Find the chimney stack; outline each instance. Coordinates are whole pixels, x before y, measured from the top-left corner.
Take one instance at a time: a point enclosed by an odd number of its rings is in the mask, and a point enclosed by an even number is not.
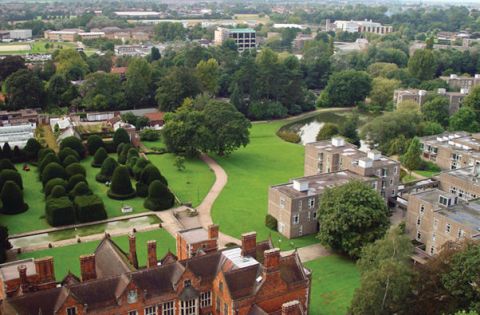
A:
[[[138,269],[138,262],[136,250],[136,237],[134,233],[132,232],[130,232],[128,236],[129,240],[129,260],[132,265],[137,269]]]
[[[54,264],[53,257],[49,256],[50,257],[39,258],[34,260],[36,271],[39,277],[39,281],[42,283],[51,282],[55,282]]]
[[[155,240],[151,240],[147,242],[147,256],[148,254],[147,261],[147,267],[149,268],[157,266],[157,261],[156,242]]]
[[[208,239],[210,240],[214,239],[218,239],[219,231],[219,226],[215,224],[213,224],[208,226]]]
[[[246,233],[242,234],[241,242],[242,256],[250,256],[255,257],[256,255],[256,232],[248,232],[250,233]]]
[[[264,266],[267,274],[268,273],[272,273],[278,271],[279,271],[280,263],[280,249],[278,248],[272,248],[274,249],[266,250],[264,253]]]
[[[80,259],[81,277],[83,282],[84,281],[93,280],[97,278],[96,274],[95,259],[95,254],[90,254],[88,255],[82,255],[81,254]]]
[[[301,306],[299,301],[297,300],[292,300],[294,301],[290,301],[283,304],[282,307],[281,315],[302,315]]]
[[[28,291],[28,285],[27,270],[27,266],[23,264],[17,267],[19,274],[20,283],[22,291],[24,292]]]

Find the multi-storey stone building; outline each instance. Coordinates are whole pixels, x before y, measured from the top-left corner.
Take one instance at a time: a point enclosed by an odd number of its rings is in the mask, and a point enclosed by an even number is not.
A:
[[[474,165],[480,163],[480,134],[471,134],[464,132],[446,132],[438,135],[428,136],[420,138],[420,142],[422,150],[422,158],[428,161],[432,161],[444,170],[462,168]]]
[[[474,77],[466,76],[459,76],[455,74],[451,74],[450,76],[441,76],[440,79],[444,80],[448,84],[450,88],[457,89],[459,90],[464,89],[470,92],[472,88],[480,84],[480,74],[475,74],[475,76]]]
[[[220,45],[228,39],[232,39],[236,43],[238,52],[242,52],[251,49],[256,49],[257,46],[256,33],[254,29],[246,28],[242,28],[230,29],[219,27],[214,33],[214,41],[215,45]]]
[[[454,115],[462,105],[463,100],[468,94],[468,90],[464,89],[461,89],[460,92],[447,92],[446,89],[440,88],[435,92],[415,89],[396,89],[394,92],[393,100],[395,108],[399,103],[406,101],[411,101],[416,103],[420,106],[424,105],[427,100],[428,100],[428,96],[439,96],[443,97],[448,100],[449,104],[449,113]]]
[[[70,274],[60,282],[52,281],[53,270],[46,264],[47,272],[39,273],[50,275],[44,279],[44,283],[31,272],[32,265],[21,261],[15,263],[19,276],[11,275],[9,279],[5,279],[3,270],[13,271],[12,266],[0,265],[2,287],[12,284],[0,303],[0,314],[30,315],[34,314],[51,315],[55,314],[78,315],[88,314],[169,315],[184,315],[215,314],[230,315],[265,314],[298,315],[307,314],[310,297],[311,273],[301,262],[296,252],[286,255],[281,255],[279,249],[274,247],[271,241],[256,242],[256,233],[247,233],[242,236],[242,243],[240,247],[227,248],[210,252],[197,251],[195,256],[182,260],[169,252],[158,261],[155,241],[148,241],[147,267],[138,266],[135,238],[133,234],[129,236],[129,253],[123,252],[109,237],[105,237],[93,254],[80,257],[81,278]],[[188,256],[187,248],[180,248],[178,254],[182,257]],[[180,238],[186,233],[180,233]]]

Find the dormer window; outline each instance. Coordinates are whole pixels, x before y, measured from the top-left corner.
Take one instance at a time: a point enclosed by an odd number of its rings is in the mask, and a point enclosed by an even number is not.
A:
[[[136,302],[138,297],[137,292],[136,290],[131,290],[129,291],[128,292],[127,297],[127,301],[130,305],[131,304]]]
[[[70,307],[66,309],[66,314],[69,315],[75,315],[77,314],[77,310],[76,307]]]
[[[439,196],[439,202],[440,204],[445,206],[447,207],[451,205],[451,199],[443,196]]]
[[[190,287],[191,285],[191,280],[188,279],[184,281],[184,287]]]

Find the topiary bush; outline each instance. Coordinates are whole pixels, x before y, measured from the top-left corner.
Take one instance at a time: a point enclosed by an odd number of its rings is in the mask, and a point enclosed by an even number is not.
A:
[[[66,148],[61,149],[58,154],[58,158],[63,162],[65,159],[67,157],[71,155],[78,159],[79,160],[80,160],[80,156],[79,156],[78,152],[69,147],[64,147]]]
[[[149,186],[144,183],[140,182],[137,182],[136,185],[136,190],[137,196],[138,196],[143,198],[148,196],[148,190]]]
[[[96,175],[96,180],[99,182],[104,183],[111,180],[112,177],[115,169],[119,166],[116,160],[111,157],[108,157],[102,164],[101,170],[100,170],[99,174]]]
[[[74,206],[71,200],[67,197],[61,197],[59,198],[48,198],[46,204],[46,218],[48,222],[51,226],[55,226],[70,225],[75,223],[75,211]]]
[[[80,139],[79,139],[74,136],[69,136],[71,137],[67,137],[61,141],[60,146],[60,150],[64,150],[63,149],[68,147],[74,150],[78,153],[79,157],[79,158],[83,158],[85,155],[85,148]]]
[[[140,157],[136,162],[132,169],[133,175],[136,180],[139,180],[141,174],[143,170],[143,169],[151,162],[142,157]]]
[[[50,153],[49,151],[49,153],[45,155],[41,161],[40,160],[38,167],[39,174],[40,178],[43,172],[46,166],[50,164],[51,163],[60,163],[60,161],[57,156],[53,153]]]
[[[168,183],[166,179],[160,172],[158,168],[152,164],[148,164],[143,170],[140,176],[140,177],[139,181],[149,186],[154,180],[159,180],[166,186],[168,186]]]
[[[10,160],[6,159],[2,159],[1,161],[0,159],[0,171],[2,170],[9,169],[17,171],[14,165]]]
[[[5,183],[5,182],[10,180],[16,183],[19,188],[23,190],[23,184],[21,175],[15,170],[9,169],[5,169],[1,171],[0,172],[0,189],[2,188]]]
[[[66,173],[68,177],[69,178],[73,176],[74,175],[80,174],[86,177],[86,171],[84,167],[81,164],[77,163],[72,163],[65,168]]]
[[[19,163],[27,161],[26,155],[24,151],[19,148],[18,146],[15,146],[13,150],[12,158],[11,161],[15,163]]]
[[[60,186],[64,187],[68,184],[67,183],[64,179],[60,178],[52,178],[54,179],[50,179],[44,187],[44,192],[47,197],[51,194],[51,192],[55,186]]]
[[[66,196],[66,191],[64,187],[59,185],[55,185],[57,186],[54,186],[49,197],[54,198],[58,198]]]
[[[269,214],[267,214],[265,220],[265,224],[268,228],[272,230],[277,231],[278,222],[276,218]]]
[[[74,163],[78,163],[79,161],[79,159],[72,155],[68,155],[63,161],[62,164],[65,168],[66,167]]]
[[[73,198],[77,197],[75,196],[91,195],[92,193],[92,192],[88,186],[89,185],[85,182],[80,182],[78,183],[77,183],[70,193],[70,196]]]
[[[115,148],[119,148],[117,147],[122,143],[130,143],[130,137],[125,129],[121,128],[120,128],[116,130],[113,137],[113,141]]]
[[[81,174],[75,174],[68,179],[68,183],[66,185],[66,189],[67,191],[71,191],[76,185],[77,184],[81,182],[85,182],[88,186],[88,183],[85,177]]]
[[[1,191],[0,195],[2,203],[2,207],[1,211],[5,214],[16,214],[24,212],[28,209],[28,205],[24,201],[22,192],[18,185],[14,181],[10,181],[10,180],[5,182]]]
[[[126,166],[119,165],[115,170],[113,174],[110,188],[107,193],[108,196],[113,199],[122,200],[129,199],[135,197],[136,193],[131,184],[128,169]]]
[[[67,175],[65,169],[59,164],[55,162],[52,162],[46,166],[42,172],[41,179],[44,186],[50,179],[56,178],[59,178],[66,179]]]
[[[122,144],[119,144],[116,148],[117,158],[121,153],[122,152],[124,145],[125,147],[125,143],[120,143]]]
[[[24,151],[26,155],[26,158],[31,161],[37,160],[38,154],[42,147],[38,140],[34,138],[30,138],[27,142],[25,148],[24,146]]]
[[[108,158],[108,154],[104,147],[101,147],[97,149],[93,160],[91,164],[92,167],[99,168],[101,167],[106,158]]]
[[[47,154],[51,153],[55,155],[55,151],[48,147],[46,148],[44,148],[40,149],[37,155],[37,158],[38,162],[41,162]]]
[[[2,154],[3,158],[7,159],[11,159],[12,157],[12,150],[8,142],[5,142],[3,147],[2,150]]]
[[[158,180],[154,180],[150,185],[148,191],[148,196],[144,202],[144,207],[150,210],[156,211],[165,210],[170,208],[174,205],[175,199],[174,195],[170,191],[167,186],[165,186],[162,182]]]
[[[95,155],[98,149],[103,148],[105,148],[105,144],[100,136],[96,135],[90,135],[87,140],[87,148],[89,155]]]
[[[107,215],[104,204],[101,198],[96,195],[83,195],[75,197],[74,200],[75,207],[77,220],[82,223],[102,220],[107,219]]]
[[[120,153],[118,156],[118,162],[121,164],[125,164],[127,160],[127,155],[130,149],[134,147],[129,143],[128,144],[124,144]]]

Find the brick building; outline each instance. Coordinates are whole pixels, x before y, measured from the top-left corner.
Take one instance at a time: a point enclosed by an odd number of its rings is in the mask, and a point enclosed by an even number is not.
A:
[[[273,247],[271,241],[257,242],[255,233],[243,234],[241,247],[232,247],[213,251],[209,253],[199,252],[193,257],[181,260],[170,252],[158,261],[155,241],[148,241],[147,267],[139,267],[136,254],[136,242],[133,233],[129,237],[129,252],[125,254],[110,238],[105,237],[93,254],[80,257],[81,279],[71,274],[51,288],[30,290],[28,278],[23,277],[16,291],[11,293],[1,302],[0,309],[2,314],[30,315],[35,314],[49,315],[54,314],[80,315],[84,314],[173,315],[217,314],[228,315],[267,314],[296,315],[307,314],[310,296],[311,274],[302,264],[296,252],[286,255],[281,255],[279,249]],[[181,257],[188,255],[182,247],[178,253]],[[24,270],[29,268],[21,265]]]
[[[466,76],[459,76],[455,74],[451,74],[450,76],[441,76],[440,79],[444,80],[449,86],[451,88],[459,90],[464,89],[465,89],[469,91],[474,87],[480,84],[480,74],[475,74],[475,76],[474,77]]]

